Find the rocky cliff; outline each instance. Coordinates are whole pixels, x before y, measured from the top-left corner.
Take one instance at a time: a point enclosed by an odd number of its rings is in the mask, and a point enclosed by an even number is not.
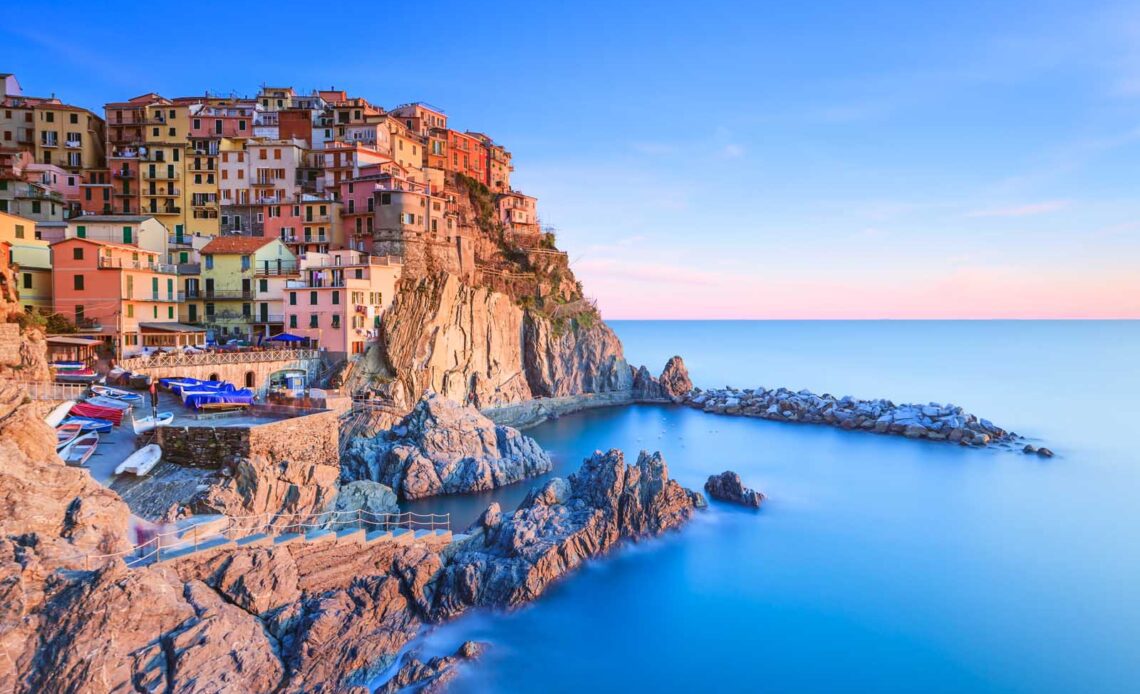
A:
[[[357,437],[350,442],[342,461],[342,481],[373,480],[388,486],[404,499],[416,499],[435,495],[480,492],[513,483],[551,471],[551,460],[534,440],[509,427],[497,425],[474,408],[458,404],[429,391],[417,404],[412,412],[391,429],[371,438]]]
[[[520,306],[508,295],[465,284],[455,275],[440,273],[402,283],[399,292],[383,319],[379,355],[384,367],[378,379],[392,381],[385,391],[397,402],[409,404],[428,388],[450,399],[484,408],[544,397],[557,397],[597,393],[632,393],[633,379],[619,340],[605,324],[594,318],[553,318],[537,310]]]

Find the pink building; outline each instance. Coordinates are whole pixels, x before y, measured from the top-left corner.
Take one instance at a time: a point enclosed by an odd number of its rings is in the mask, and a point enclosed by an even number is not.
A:
[[[396,259],[389,257],[376,257],[350,250],[338,250],[323,254],[311,253],[301,261],[301,278],[286,281],[284,302],[285,332],[310,338],[329,351],[362,354],[370,341],[377,337],[380,317],[394,297],[396,283],[400,276],[402,267]]]

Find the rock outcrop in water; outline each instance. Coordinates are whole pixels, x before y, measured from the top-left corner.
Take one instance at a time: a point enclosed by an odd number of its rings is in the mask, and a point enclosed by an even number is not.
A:
[[[931,440],[981,446],[1015,441],[1017,436],[954,405],[928,404],[896,404],[888,400],[860,400],[847,396],[839,398],[826,394],[820,396],[806,390],[794,392],[784,388],[770,390],[762,388],[748,389],[725,388],[705,391],[695,388],[685,400],[685,404],[712,413],[747,416],[781,421],[825,424],[851,430],[861,430]]]
[[[669,401],[681,404],[692,389],[692,384],[682,358],[678,355],[670,358],[660,376],[656,378],[652,376],[647,368],[643,366],[633,372],[633,399],[644,402]]]
[[[418,694],[431,694],[444,691],[457,674],[456,666],[479,658],[486,649],[486,644],[469,641],[461,645],[453,655],[434,657],[425,662],[420,660],[418,652],[409,653],[395,676],[376,690],[375,694],[395,694],[403,689],[416,685]]]
[[[726,471],[718,475],[711,475],[705,483],[704,488],[711,498],[729,502],[753,508],[759,508],[766,497],[763,494],[752,489],[744,486],[740,477],[736,472]]]
[[[342,480],[346,482],[362,479],[377,481],[390,487],[403,499],[417,499],[430,496],[485,491],[549,472],[552,466],[549,457],[534,440],[509,427],[497,425],[473,407],[463,406],[429,391],[416,405],[411,413],[390,430],[371,438],[359,437],[350,442],[342,462]]]
[[[513,607],[537,598],[547,586],[591,557],[602,554],[622,540],[656,535],[687,522],[694,510],[706,505],[702,495],[685,489],[669,478],[667,464],[660,454],[641,453],[635,465],[627,465],[621,452],[615,449],[605,453],[597,452],[566,480],[557,478],[534,490],[513,514],[504,517],[496,505],[492,505],[470,532],[470,538],[459,545],[451,561],[444,568],[436,586],[436,615],[445,619],[473,606]]]

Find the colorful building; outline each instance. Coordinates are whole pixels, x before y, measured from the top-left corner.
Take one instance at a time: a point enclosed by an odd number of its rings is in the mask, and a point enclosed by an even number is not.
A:
[[[367,343],[378,335],[380,317],[394,297],[395,286],[403,268],[394,258],[370,256],[353,250],[341,250],[323,254],[311,254],[302,261],[299,278],[285,282],[285,330],[292,334],[309,338],[328,351],[361,354],[365,351]]]
[[[215,339],[240,336],[249,339],[255,334],[271,335],[279,331],[283,321],[280,288],[275,294],[268,279],[291,275],[297,272],[297,259],[279,238],[239,236],[215,237],[201,249],[201,280],[200,295],[204,308],[202,322],[214,332]]]
[[[0,242],[7,244],[9,251],[8,265],[14,266],[16,271],[17,291],[20,303],[28,313],[36,311],[49,314],[52,310],[52,272],[49,243],[37,237],[34,220],[32,220],[0,212]]]
[[[170,241],[167,228],[153,216],[145,215],[85,215],[68,220],[64,238],[83,238],[115,244],[134,246],[157,254],[162,263],[169,262],[168,250]]]
[[[167,330],[153,327],[162,323],[177,323],[178,311],[177,275],[174,266],[162,263],[160,254],[136,246],[111,243],[76,237],[61,240],[51,244],[54,311],[74,320],[82,332],[98,335],[121,356],[128,356],[143,350],[167,344]]]

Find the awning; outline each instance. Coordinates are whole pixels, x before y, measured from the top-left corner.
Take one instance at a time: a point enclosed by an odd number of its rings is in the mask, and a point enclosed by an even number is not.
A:
[[[102,340],[95,338],[91,338],[64,336],[50,336],[46,338],[48,344],[72,345],[85,346],[94,346],[102,344]]]
[[[272,341],[291,342],[302,342],[308,339],[288,333],[282,333],[268,339]]]
[[[164,322],[160,323],[148,322],[141,322],[138,324],[141,330],[155,330],[168,332],[191,333],[206,333],[204,328],[192,326],[175,322]]]

